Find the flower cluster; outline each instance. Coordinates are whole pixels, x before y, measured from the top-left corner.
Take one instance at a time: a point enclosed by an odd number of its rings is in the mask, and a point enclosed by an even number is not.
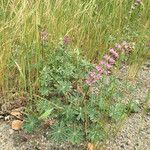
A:
[[[123,54],[128,54],[131,50],[133,48],[134,44],[132,42],[132,45],[129,43],[125,41],[124,41],[120,44],[116,43],[114,48],[110,48],[109,53],[103,56],[103,57],[99,64],[95,66],[95,69],[93,71],[89,72],[88,76],[86,80],[86,85],[87,83],[90,87],[92,85],[102,78],[103,75],[108,75],[110,74],[113,67],[116,63],[116,62],[122,54],[125,55]]]
[[[142,4],[142,0],[135,0],[135,1],[131,7],[131,9],[129,13],[131,14],[133,10],[135,10],[136,7]]]

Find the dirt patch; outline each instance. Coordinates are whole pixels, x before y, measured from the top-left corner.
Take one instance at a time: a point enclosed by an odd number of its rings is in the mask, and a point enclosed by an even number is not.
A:
[[[5,122],[0,122],[0,150],[16,150],[16,149],[13,144],[13,130],[11,130],[10,125]]]

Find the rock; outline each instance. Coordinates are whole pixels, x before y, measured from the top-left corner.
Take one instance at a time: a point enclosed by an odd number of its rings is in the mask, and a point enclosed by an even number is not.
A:
[[[11,126],[13,130],[20,130],[22,126],[23,122],[24,121],[18,120],[14,120],[13,122],[12,120],[12,125]]]
[[[22,113],[25,109],[25,107],[20,107],[15,109],[14,109],[11,111],[16,111]]]
[[[0,115],[0,119],[4,119],[4,116],[2,115]]]
[[[9,129],[9,133],[12,135],[14,132],[14,130],[13,129]]]
[[[2,111],[0,111],[0,115],[4,115],[5,113]]]
[[[88,143],[88,147],[87,150],[94,150],[94,145],[92,143]]]
[[[4,120],[6,121],[10,120],[10,116],[9,115],[5,117]]]
[[[19,119],[22,119],[22,114],[18,111],[13,111],[10,113],[13,117],[14,116]]]

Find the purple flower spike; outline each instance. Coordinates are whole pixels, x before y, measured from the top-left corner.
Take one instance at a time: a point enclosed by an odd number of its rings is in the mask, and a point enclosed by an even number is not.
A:
[[[112,67],[113,67],[117,60],[118,57],[119,59],[119,54],[122,53],[126,54],[126,52],[131,50],[132,49],[134,45],[132,47],[129,42],[124,41],[120,44],[116,43],[114,48],[112,48],[109,50],[109,54],[104,55],[103,58],[97,66],[95,66],[95,71],[94,69],[91,73],[90,71],[87,78],[85,81],[89,86],[94,86],[94,85],[97,81],[102,79],[103,75],[106,75],[107,76],[111,74]]]

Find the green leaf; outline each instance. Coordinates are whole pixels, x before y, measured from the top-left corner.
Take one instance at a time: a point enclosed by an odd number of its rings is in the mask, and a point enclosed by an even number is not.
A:
[[[50,129],[51,129],[49,133],[49,137],[54,141],[60,143],[63,141],[65,141],[67,138],[67,128],[63,122],[59,122],[61,123],[56,123],[56,124],[50,127]]]
[[[126,114],[126,105],[119,103],[118,103],[115,105],[110,107],[110,111],[109,114],[112,119],[116,121],[118,121],[123,118]]]
[[[72,120],[74,120],[76,116],[77,111],[73,109],[73,106],[71,105],[66,105],[68,106],[64,106],[64,109],[62,113],[63,114],[63,118],[66,122],[67,119],[67,121]]]
[[[91,125],[88,129],[88,136],[87,134],[88,139],[94,143],[96,143],[98,141],[104,140],[105,139],[107,135],[104,128],[99,124],[95,124]]]
[[[107,110],[107,106],[108,108],[107,104],[108,105],[106,101],[104,100],[106,99],[101,98],[99,102],[98,101],[98,105],[101,111],[102,110]]]
[[[77,126],[73,128],[71,128],[69,127],[68,135],[66,136],[68,136],[68,140],[72,142],[73,144],[80,143],[82,140],[83,142],[84,136],[83,129]]]
[[[135,113],[139,112],[140,108],[139,109],[139,104],[137,102],[133,101],[129,104],[129,108],[131,112]]]
[[[47,119],[52,112],[53,111],[53,107],[52,109],[47,110],[39,117],[37,118],[40,120],[42,120]]]
[[[80,120],[84,121],[84,112],[83,108],[79,107],[77,114],[78,115],[77,118],[78,122]]]
[[[25,119],[23,126],[23,127],[25,131],[30,133],[34,131],[40,124],[40,122],[37,117],[30,115]]]

